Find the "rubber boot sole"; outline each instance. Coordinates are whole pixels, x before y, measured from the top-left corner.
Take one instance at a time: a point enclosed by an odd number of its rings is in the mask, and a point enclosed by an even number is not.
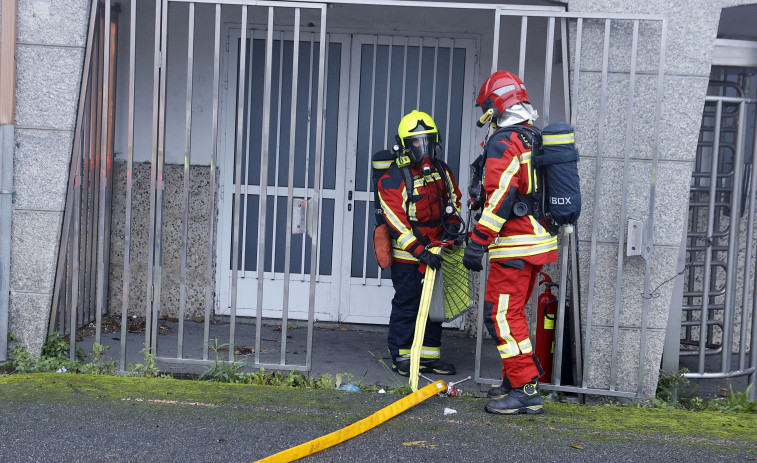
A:
[[[426,366],[421,365],[419,369],[419,373],[428,373],[442,375],[454,375],[456,371],[443,370],[430,368]],[[397,373],[402,376],[409,377],[409,370],[407,371],[398,368],[396,364],[392,364],[392,371]]]
[[[491,408],[487,405],[485,408],[486,411],[493,414],[507,415],[530,414],[541,414],[544,412],[543,405],[538,405],[528,406],[511,409],[495,409]]]

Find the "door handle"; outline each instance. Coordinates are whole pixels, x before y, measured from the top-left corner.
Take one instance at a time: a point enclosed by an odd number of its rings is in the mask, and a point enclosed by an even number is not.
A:
[[[353,196],[353,192],[354,191],[350,190],[348,192],[348,198],[347,196],[348,201],[352,201]],[[347,210],[349,213],[352,209],[352,203],[350,202],[348,202],[347,206]]]

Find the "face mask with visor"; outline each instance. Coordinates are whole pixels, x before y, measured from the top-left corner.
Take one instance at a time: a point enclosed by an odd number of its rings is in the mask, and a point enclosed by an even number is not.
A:
[[[405,153],[409,156],[410,160],[414,165],[422,161],[424,157],[434,158],[436,153],[436,139],[437,135],[433,133],[428,134],[422,134],[410,137],[403,138],[403,144],[405,148]]]

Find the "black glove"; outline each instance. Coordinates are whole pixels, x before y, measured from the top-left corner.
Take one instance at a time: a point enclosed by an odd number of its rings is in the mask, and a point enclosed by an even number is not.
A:
[[[422,263],[433,269],[437,270],[441,268],[442,262],[442,256],[433,253],[425,248],[418,256],[418,260]]]
[[[468,269],[474,271],[479,271],[483,270],[482,258],[486,247],[470,239],[465,250],[463,258],[463,265]]]

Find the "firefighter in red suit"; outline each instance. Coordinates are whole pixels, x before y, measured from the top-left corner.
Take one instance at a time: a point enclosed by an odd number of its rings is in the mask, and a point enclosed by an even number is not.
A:
[[[404,376],[409,376],[410,364],[410,353],[421,296],[424,274],[427,267],[437,269],[441,268],[442,257],[425,248],[431,243],[444,239],[456,239],[461,224],[457,215],[444,213],[450,207],[459,212],[461,203],[461,194],[448,167],[438,154],[441,150],[438,128],[430,115],[419,111],[413,111],[401,119],[398,129],[398,139],[402,144],[400,156],[380,179],[377,186],[380,203],[392,240],[392,255],[391,276],[395,292],[393,299],[388,334],[388,347],[393,361],[392,370]],[[421,354],[420,372],[448,375],[455,374],[455,366],[441,361],[440,354],[442,323],[427,321]],[[407,187],[412,181],[413,191],[409,192]]]
[[[524,85],[516,75],[506,71],[498,71],[488,78],[482,86],[476,101],[485,114],[491,109],[492,123],[484,143],[485,163],[483,186],[486,197],[481,216],[475,228],[471,232],[462,263],[471,270],[478,271],[483,270],[482,257],[488,247],[490,266],[485,295],[485,325],[496,341],[503,367],[503,383],[489,390],[486,411],[498,414],[543,413],[542,401],[538,391],[538,379],[543,373],[531,345],[524,307],[533,290],[537,274],[543,265],[557,260],[557,240],[531,215],[515,206],[527,200],[534,187],[535,178],[532,171],[531,156],[531,143],[528,137],[508,127],[518,124],[531,125],[538,115],[531,105]]]

